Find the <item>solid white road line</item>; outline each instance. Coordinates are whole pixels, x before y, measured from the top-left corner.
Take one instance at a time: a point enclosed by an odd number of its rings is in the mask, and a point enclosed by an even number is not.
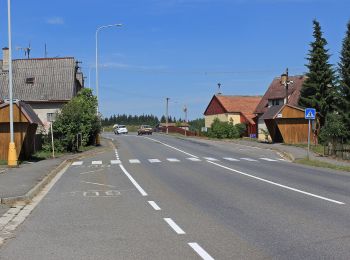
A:
[[[138,164],[141,162],[137,159],[131,159],[130,158],[129,163],[134,164]]]
[[[167,161],[172,162],[179,162],[181,161],[175,158],[167,158]]]
[[[185,158],[188,160],[196,162],[202,161],[198,158],[194,158],[190,157],[192,158]]]
[[[158,211],[162,209],[153,201],[148,201],[148,203],[152,206],[154,210]]]
[[[219,160],[211,157],[203,157],[205,160],[210,161],[217,161]]]
[[[143,137],[146,139],[148,139],[159,143],[163,145],[178,151],[185,154],[190,156],[193,157],[198,158],[198,156],[193,155],[177,148],[169,145],[165,143],[159,141],[155,139],[147,137]]]
[[[314,197],[331,202],[342,205],[346,205],[344,204],[346,203],[331,199],[321,196],[307,192],[294,188],[284,185],[274,182],[258,177],[230,168],[220,164],[209,161],[208,162],[217,166],[233,172],[235,172],[248,177],[262,181],[279,187],[290,190],[300,193],[310,196]]]
[[[170,218],[164,218],[164,219],[173,230],[178,234],[187,234]]]
[[[81,166],[83,163],[83,161],[75,161],[77,162],[73,162],[72,165],[73,166]]]
[[[142,188],[135,180],[127,171],[123,166],[121,163],[120,165],[119,165],[122,170],[124,173],[129,179],[138,190],[141,194],[143,196],[148,196],[148,195]]]
[[[241,161],[239,160],[234,158],[226,157],[222,159],[225,159],[223,160],[234,161]]]
[[[92,161],[92,165],[102,165],[102,161]]]
[[[147,160],[151,163],[159,163],[162,162],[158,159],[149,159]]]
[[[101,186],[103,186],[115,188],[115,186],[111,185],[104,184],[91,182],[81,181],[82,182],[87,184],[91,184]]]
[[[111,164],[121,164],[121,161],[119,160],[111,160]]]
[[[239,159],[253,162],[257,162],[257,160],[250,158],[241,158]]]
[[[214,260],[214,258],[209,255],[198,243],[191,242],[193,243],[188,243],[189,246],[192,247],[192,248],[202,259],[207,260]]]
[[[259,159],[267,161],[274,162],[278,160],[267,158],[259,158]]]

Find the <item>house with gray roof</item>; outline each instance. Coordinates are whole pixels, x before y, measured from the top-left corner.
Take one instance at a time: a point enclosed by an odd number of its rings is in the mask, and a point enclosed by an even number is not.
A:
[[[84,86],[83,75],[79,68],[77,61],[72,57],[66,57],[62,58],[42,58],[20,59],[16,59],[12,61],[13,75],[13,98],[23,101],[30,105],[43,123],[45,128],[48,129],[50,122],[48,120],[79,92]],[[3,48],[3,60],[0,60],[0,101],[9,98],[8,89],[8,48]]]

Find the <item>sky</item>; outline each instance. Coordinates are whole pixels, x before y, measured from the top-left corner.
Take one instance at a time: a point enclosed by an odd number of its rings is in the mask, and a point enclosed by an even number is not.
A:
[[[273,79],[283,73],[288,66],[290,75],[299,75],[308,71],[305,66],[310,43],[313,39],[312,19],[317,19],[327,40],[331,64],[337,64],[347,24],[350,19],[350,0],[73,0],[47,1],[41,0],[23,1],[11,1],[13,58],[24,58],[24,52],[15,48],[31,46],[31,58],[45,57],[45,43],[48,57],[73,57],[82,62],[80,65],[85,76],[85,86],[90,87],[95,91],[95,31],[100,26],[121,23],[123,27],[114,27],[103,29],[98,33],[99,51],[99,108],[104,117],[116,114],[152,114],[160,117],[165,114],[167,96],[169,99],[169,116],[184,119],[183,107],[187,107],[189,120],[201,118],[212,97],[217,91],[217,84],[221,82],[221,92],[225,95],[263,95]],[[7,0],[0,0],[0,47],[8,46],[7,29]]]

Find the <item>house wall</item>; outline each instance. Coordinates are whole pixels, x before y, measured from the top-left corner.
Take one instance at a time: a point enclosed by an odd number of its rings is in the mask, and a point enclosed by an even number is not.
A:
[[[32,103],[31,101],[30,105],[38,116],[42,122],[44,126],[44,130],[47,131],[50,127],[50,122],[48,122],[47,118],[47,114],[50,113],[56,113],[56,112],[61,110],[65,103],[63,102],[54,102],[48,103],[50,102],[40,103]]]
[[[217,117],[220,121],[225,122],[233,122],[233,124],[241,123],[241,120],[240,113],[224,113],[224,114],[206,115],[205,118],[205,127],[210,128],[213,122]]]

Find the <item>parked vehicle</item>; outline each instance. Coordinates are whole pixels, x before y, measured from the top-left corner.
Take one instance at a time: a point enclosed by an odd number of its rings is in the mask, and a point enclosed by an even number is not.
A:
[[[117,124],[113,126],[113,130],[115,134],[128,134],[128,130],[125,125],[119,125]]]
[[[152,135],[153,129],[151,126],[147,125],[141,125],[139,129],[138,130],[138,135],[142,135],[146,134],[148,135]]]

